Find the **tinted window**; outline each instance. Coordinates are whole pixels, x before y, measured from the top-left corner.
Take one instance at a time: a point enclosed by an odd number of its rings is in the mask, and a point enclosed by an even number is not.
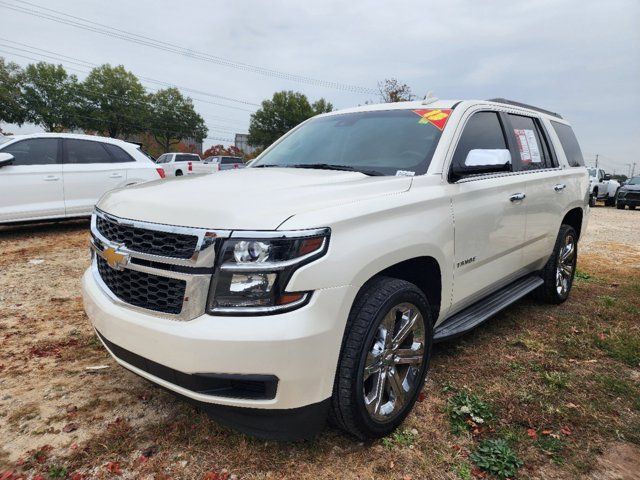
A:
[[[66,139],[65,141],[66,155],[66,162],[70,164],[90,164],[110,163],[114,162],[101,142],[84,140]]]
[[[222,159],[222,163],[225,164],[233,164],[240,163],[239,159],[238,159],[234,157],[225,157]]]
[[[385,175],[405,175],[422,174],[426,172],[451,110],[426,109],[426,110],[404,110],[370,111],[335,115],[324,117],[317,117],[305,123],[261,156],[251,167],[272,166],[303,168],[317,168],[313,165],[326,165]]]
[[[115,145],[105,143],[104,146],[111,155],[115,162],[119,163],[124,162],[130,162],[135,161],[130,155],[121,148]]]
[[[582,153],[576,137],[572,129],[569,125],[563,124],[557,122],[551,121],[552,126],[557,134],[570,166],[575,167],[584,166],[584,161]]]
[[[192,162],[196,161],[200,161],[199,157],[195,155],[191,155],[179,154],[177,155],[176,156],[176,162],[187,162],[191,161]]]
[[[58,139],[44,138],[39,139],[30,139],[17,142],[7,146],[0,151],[11,154],[15,157],[13,166],[34,165],[49,165],[58,163]]]
[[[519,152],[521,165],[522,170],[530,170],[551,167],[552,163],[545,142],[541,136],[537,123],[533,118],[524,116],[508,114],[516,142],[516,146]]]
[[[453,157],[453,165],[462,168],[465,166],[467,157],[471,150],[479,150],[502,151],[505,157],[510,159],[507,144],[499,117],[496,112],[480,112],[474,114],[469,120],[465,126]],[[496,171],[504,171],[504,165],[496,167]]]

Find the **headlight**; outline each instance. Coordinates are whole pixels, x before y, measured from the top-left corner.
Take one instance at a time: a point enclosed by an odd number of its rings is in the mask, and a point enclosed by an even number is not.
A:
[[[245,315],[278,313],[297,308],[307,303],[310,297],[310,292],[285,292],[286,286],[296,269],[324,255],[327,251],[330,231],[327,228],[292,232],[235,232],[230,239],[224,241],[219,253],[216,271],[211,285],[207,307],[207,313],[219,315]]]

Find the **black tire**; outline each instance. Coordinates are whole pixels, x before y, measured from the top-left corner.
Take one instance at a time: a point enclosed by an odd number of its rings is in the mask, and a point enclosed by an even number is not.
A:
[[[625,204],[620,202],[619,199],[616,199],[616,208],[619,209],[623,209],[624,211],[625,205]]]
[[[560,229],[555,243],[553,252],[547,263],[541,272],[541,276],[545,283],[534,292],[538,299],[547,303],[556,304],[563,303],[568,297],[571,290],[575,275],[578,252],[578,237],[576,232],[572,226],[563,224]],[[572,238],[573,248],[573,252],[569,263],[563,262],[565,266],[570,265],[571,269],[570,273],[565,272],[562,279],[566,281],[566,291],[565,284],[559,285],[560,280],[558,276],[561,275],[559,268],[559,263],[561,260],[561,255],[565,249],[567,244],[568,238]]]
[[[364,286],[358,295],[351,310],[346,327],[335,379],[330,416],[331,422],[360,439],[380,438],[391,433],[409,414],[423,386],[431,355],[433,336],[433,324],[430,307],[423,292],[413,284],[403,280],[384,277],[375,277]],[[394,326],[390,338],[398,338],[396,328],[400,331],[405,318],[399,309],[406,308],[406,304],[416,308],[422,320],[416,319],[415,323],[424,329],[416,335],[401,342],[403,351],[422,343],[422,351],[413,357],[414,365],[396,365],[390,356],[398,359],[384,346],[377,357],[371,353],[380,345],[387,345],[386,339],[380,339],[379,334],[385,331],[383,320],[391,317]],[[366,387],[372,384],[381,394],[372,414],[365,405]],[[366,360],[378,358],[374,372],[365,377]],[[386,415],[382,408],[393,403],[393,409],[387,420],[373,418],[377,411],[378,416]],[[403,387],[402,402],[392,395],[396,386]],[[403,374],[405,378],[399,384],[390,379],[400,380]],[[413,316],[412,310],[408,310],[406,319]],[[404,390],[405,382],[410,386],[408,392]],[[385,394],[388,402],[381,406]],[[412,344],[407,348],[406,341]],[[417,342],[418,337],[424,341]],[[414,335],[413,329],[409,335]]]
[[[605,206],[614,206],[616,202],[616,198],[617,194],[616,192],[616,196],[612,197],[608,196],[605,200]]]
[[[183,172],[181,170],[177,170],[175,175],[178,176],[183,176]]]
[[[629,205],[629,209],[631,210],[635,210],[636,208],[636,206],[634,205]]]
[[[590,207],[594,207],[596,202],[596,195],[595,195],[592,193],[589,197],[589,205]]]

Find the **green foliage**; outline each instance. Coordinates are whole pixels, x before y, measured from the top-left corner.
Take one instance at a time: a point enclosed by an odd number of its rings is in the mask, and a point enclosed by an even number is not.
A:
[[[508,478],[512,478],[516,475],[518,470],[522,465],[522,463],[515,453],[503,439],[496,439],[494,440],[486,440],[481,443],[475,451],[471,453],[470,458],[479,468],[496,476],[502,479]]]
[[[550,372],[543,372],[542,375],[544,382],[549,386],[558,390],[567,388],[568,384],[568,377],[565,373],[554,371]]]
[[[579,269],[576,269],[576,272],[575,277],[580,280],[584,280],[587,281],[591,279],[591,275]]]
[[[193,138],[197,141],[201,142],[208,132],[204,119],[196,112],[191,99],[183,96],[177,88],[167,88],[150,95],[150,117],[148,123],[153,137],[163,148],[165,152],[170,151],[170,147],[187,138]]]
[[[66,129],[71,129],[78,125],[79,98],[78,93],[78,85],[76,77],[68,74],[62,66],[40,62],[36,64],[31,64],[25,69],[21,91],[25,120],[43,127],[47,132],[57,132]]]
[[[106,134],[111,137],[125,136],[146,130],[145,122],[149,113],[148,101],[145,89],[134,74],[125,70],[122,65],[114,67],[108,64],[92,69],[82,85],[81,90],[83,99],[82,116],[80,126],[86,130],[91,130]]]
[[[620,361],[632,367],[637,367],[640,363],[640,336],[637,331],[630,331],[623,335],[612,335],[602,338],[596,337],[595,342],[596,346],[606,352],[610,357]]]
[[[614,306],[616,302],[616,298],[608,295],[604,295],[599,297],[604,307],[610,308]]]
[[[560,464],[564,461],[562,454],[565,447],[565,442],[560,438],[549,435],[546,436],[542,436],[535,441],[534,445],[541,450],[550,457],[555,463]]]
[[[294,127],[317,114],[333,111],[333,105],[321,98],[311,105],[304,94],[291,91],[275,92],[271,100],[263,100],[261,108],[251,115],[248,141],[251,146],[267,147]]]
[[[68,474],[67,469],[66,467],[62,466],[51,466],[48,473],[49,473],[49,477],[53,479],[58,478],[66,478]]]
[[[458,477],[462,480],[470,480],[473,478],[472,473],[471,466],[467,463],[462,463],[454,466],[454,471]]]
[[[389,436],[382,439],[382,443],[385,447],[389,448],[393,448],[394,445],[405,446],[409,446],[413,444],[416,438],[416,434],[410,430],[406,429],[401,431],[399,430],[395,431]]]
[[[484,424],[495,417],[490,404],[483,402],[477,395],[464,391],[460,391],[449,399],[447,407],[447,412],[449,416],[453,433],[458,434],[467,430],[470,426],[470,422],[477,424]]]
[[[22,70],[17,64],[10,62],[6,63],[4,58],[0,57],[0,122],[13,123],[22,124],[25,120],[25,111],[20,101],[21,97],[21,84],[23,80],[24,74]]]

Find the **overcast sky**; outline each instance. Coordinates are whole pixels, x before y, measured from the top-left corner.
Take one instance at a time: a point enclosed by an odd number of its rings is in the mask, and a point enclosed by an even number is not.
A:
[[[598,152],[604,168],[626,173],[629,163],[637,162],[636,173],[640,167],[640,0],[600,1],[442,1],[420,0],[407,2],[357,1],[187,1],[179,3],[156,0],[129,1],[63,0],[48,3],[43,0],[0,0],[0,55],[25,66],[33,61],[18,55],[61,63],[82,80],[92,64],[122,64],[137,75],[200,91],[188,93],[209,126],[209,137],[233,139],[233,133],[247,131],[250,112],[255,106],[213,97],[219,95],[256,105],[279,89],[303,91],[312,101],[322,96],[340,109],[377,99],[376,95],[296,82],[274,76],[267,76],[178,53],[164,51],[32,15],[53,16],[76,22],[70,15],[227,60],[305,77],[375,90],[378,81],[392,76],[410,85],[419,97],[430,91],[439,98],[481,98],[504,97],[558,111],[573,124],[589,164]],[[63,55],[82,60],[81,64],[41,57]],[[11,126],[10,131],[39,131],[34,126],[20,128]],[[32,14],[7,9],[7,5],[30,10]],[[160,85],[144,81],[145,86],[157,89]],[[220,142],[211,138],[204,146]],[[30,47],[52,51],[48,54]]]

